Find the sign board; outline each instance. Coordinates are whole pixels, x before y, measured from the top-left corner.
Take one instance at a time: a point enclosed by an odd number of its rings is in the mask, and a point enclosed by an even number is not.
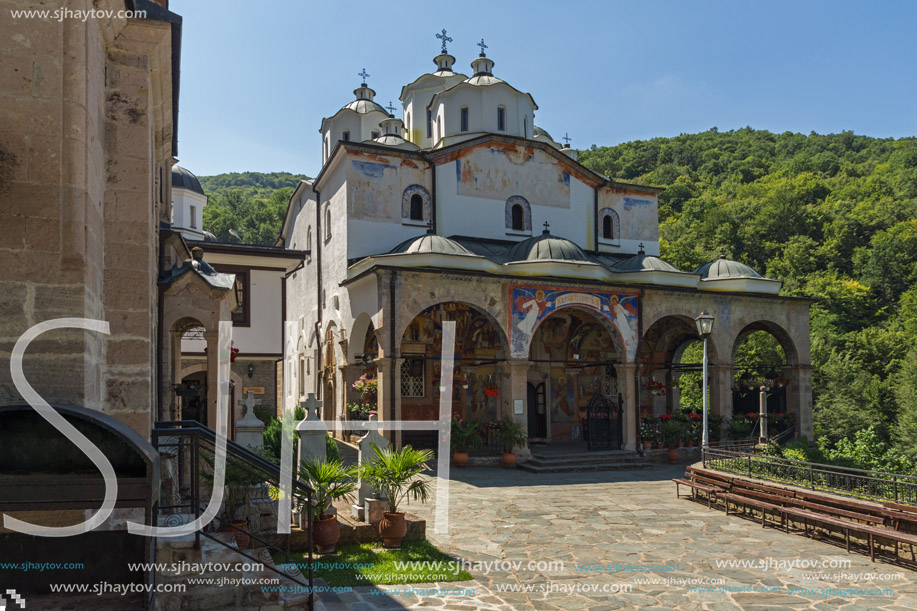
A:
[[[248,387],[243,387],[242,392],[243,395],[247,395],[250,390],[253,394],[258,395],[265,395],[265,387],[261,386],[250,386]]]
[[[524,415],[524,401],[521,399],[514,399],[514,415]]]

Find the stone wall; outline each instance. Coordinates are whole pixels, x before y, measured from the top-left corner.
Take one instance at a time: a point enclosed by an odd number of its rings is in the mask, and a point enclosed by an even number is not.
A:
[[[157,296],[158,220],[169,217],[169,180],[159,189],[160,175],[167,176],[172,159],[171,29],[167,23],[146,20],[104,19],[12,19],[11,9],[27,8],[20,3],[0,0],[0,130],[0,145],[17,157],[9,187],[0,197],[0,335],[0,360],[7,360],[17,338],[35,323],[62,317],[82,317],[109,321],[111,335],[63,330],[41,335],[26,353],[24,372],[32,385],[47,401],[77,404],[111,413],[147,437],[152,418]],[[22,402],[5,366],[0,369],[0,404]],[[123,2],[82,0],[67,3],[71,10],[123,10]]]

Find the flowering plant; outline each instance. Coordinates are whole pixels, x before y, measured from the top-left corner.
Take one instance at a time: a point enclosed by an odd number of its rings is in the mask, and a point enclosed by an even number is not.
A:
[[[656,423],[650,418],[646,418],[641,422],[640,433],[641,440],[644,441],[654,443],[659,441],[659,433],[656,428]]]
[[[666,396],[666,389],[665,385],[653,379],[649,379],[643,384],[642,388],[649,393],[654,396]]]
[[[369,376],[365,373],[351,385],[352,387],[360,393],[365,400],[375,401],[378,384],[378,379],[374,377]]]
[[[450,439],[453,452],[466,452],[478,446],[482,442],[481,431],[481,423],[475,420],[466,420],[459,416],[454,414],[452,418]]]
[[[489,397],[500,397],[500,391],[498,387],[494,385],[488,385],[484,387],[485,395]]]

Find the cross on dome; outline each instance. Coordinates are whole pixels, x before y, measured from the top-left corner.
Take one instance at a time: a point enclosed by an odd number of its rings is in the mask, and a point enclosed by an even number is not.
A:
[[[549,222],[545,221],[543,225],[544,227],[543,234],[548,234],[550,233],[549,228]]]
[[[362,77],[363,83],[362,81],[362,86],[367,86],[366,83],[366,79],[371,75],[366,72],[365,68],[361,69],[363,70],[357,75]]]
[[[566,145],[569,146],[569,141],[570,143],[571,139],[565,131],[565,136],[561,138],[564,140]]]
[[[485,50],[486,48],[490,48],[484,43],[484,41],[483,37],[480,42],[475,44],[481,48],[480,56],[482,57],[486,57]]]
[[[384,107],[388,110],[389,110],[389,114],[393,115],[394,113],[395,108],[392,103],[391,101],[390,101],[388,106]]]
[[[441,35],[440,33],[435,34],[435,38],[441,39],[442,43],[442,53],[447,54],[447,43],[453,41],[452,37],[448,37],[446,29],[442,29]]]

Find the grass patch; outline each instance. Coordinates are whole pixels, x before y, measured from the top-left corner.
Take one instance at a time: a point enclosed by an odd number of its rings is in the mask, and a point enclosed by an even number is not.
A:
[[[460,566],[458,562],[442,552],[427,540],[417,541],[403,541],[400,549],[384,549],[379,541],[338,547],[337,553],[314,557],[314,578],[322,578],[331,586],[349,586],[384,585],[473,580],[472,575],[464,570],[456,570]],[[308,554],[291,554],[291,562],[300,563],[304,577],[308,574],[307,564]],[[277,564],[285,562],[282,556],[274,559]]]

